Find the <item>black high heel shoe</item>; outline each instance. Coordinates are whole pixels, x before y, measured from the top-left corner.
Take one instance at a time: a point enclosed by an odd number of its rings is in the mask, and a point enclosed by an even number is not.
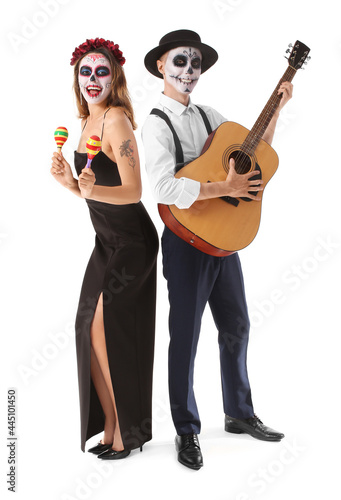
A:
[[[107,450],[111,449],[112,445],[112,443],[110,444],[103,444],[100,442],[95,446],[86,451],[98,455],[102,453],[107,451]]]
[[[130,454],[130,450],[126,450],[118,451],[111,449],[108,450],[103,452],[104,453],[99,454],[97,458],[103,459],[106,460],[116,460],[125,458]]]
[[[126,450],[118,451],[111,449],[108,450],[103,452],[99,454],[97,458],[103,459],[106,460],[114,460],[123,459],[130,455],[131,451],[130,450]],[[143,445],[141,445],[140,448],[140,452],[142,452],[142,449]]]

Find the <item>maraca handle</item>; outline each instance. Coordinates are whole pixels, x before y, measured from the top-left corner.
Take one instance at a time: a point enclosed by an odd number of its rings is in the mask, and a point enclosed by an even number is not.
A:
[[[86,168],[90,168],[91,166],[92,159],[88,158],[86,166]]]

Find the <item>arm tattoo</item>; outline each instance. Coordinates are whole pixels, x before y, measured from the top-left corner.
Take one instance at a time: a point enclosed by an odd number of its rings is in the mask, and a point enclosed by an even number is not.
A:
[[[120,153],[121,157],[126,156],[129,160],[129,164],[133,169],[135,166],[136,162],[133,156],[134,151],[133,146],[129,143],[131,143],[131,140],[130,139],[122,141],[122,144],[119,149],[120,149]]]

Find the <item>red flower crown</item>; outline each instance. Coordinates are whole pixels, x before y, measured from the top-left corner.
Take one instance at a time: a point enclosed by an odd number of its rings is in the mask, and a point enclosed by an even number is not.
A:
[[[78,59],[87,53],[101,47],[105,47],[111,51],[114,55],[119,64],[122,66],[125,62],[122,51],[119,50],[119,45],[113,42],[108,40],[104,40],[103,38],[96,38],[94,39],[88,39],[82,44],[76,48],[72,55],[70,65],[74,65]]]

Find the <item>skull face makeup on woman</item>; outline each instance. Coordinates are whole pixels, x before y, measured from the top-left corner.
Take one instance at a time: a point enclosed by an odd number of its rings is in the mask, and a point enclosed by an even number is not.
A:
[[[107,99],[111,91],[111,82],[112,78],[110,64],[109,60],[102,54],[98,53],[90,53],[85,56],[80,63],[78,79],[79,85],[81,92],[88,104],[98,104]]]
[[[201,73],[201,64],[202,56],[199,49],[188,47],[179,47],[169,51],[167,57],[164,68],[165,70],[165,79],[178,91],[182,93],[191,93],[197,83]]]

